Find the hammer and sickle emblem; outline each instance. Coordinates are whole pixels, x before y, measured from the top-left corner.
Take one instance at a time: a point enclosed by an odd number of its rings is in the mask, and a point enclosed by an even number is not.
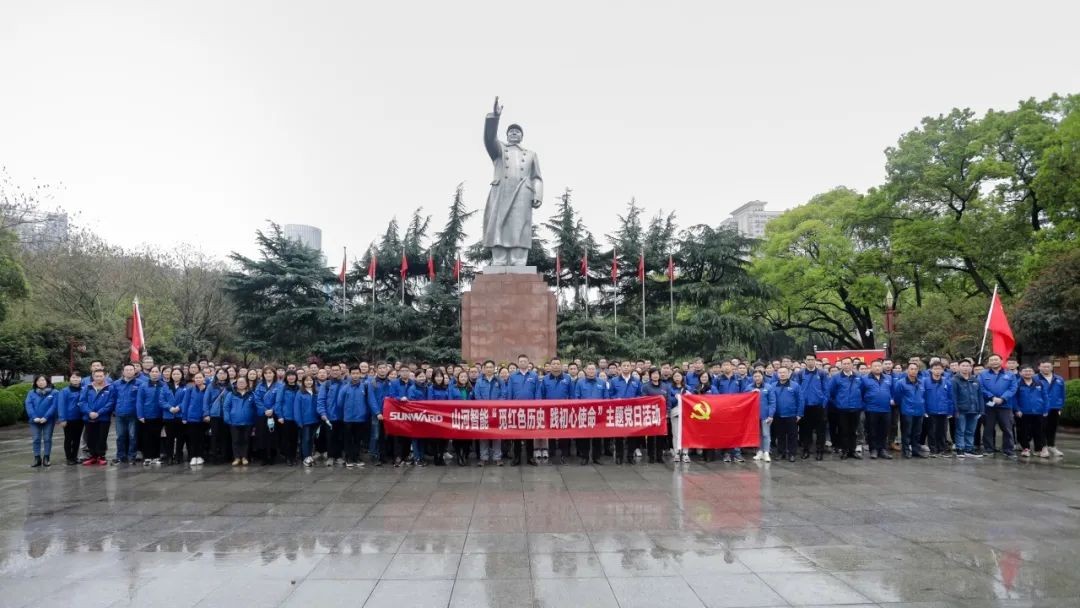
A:
[[[711,406],[706,402],[698,402],[693,407],[691,415],[691,419],[698,420],[709,420],[711,416]]]

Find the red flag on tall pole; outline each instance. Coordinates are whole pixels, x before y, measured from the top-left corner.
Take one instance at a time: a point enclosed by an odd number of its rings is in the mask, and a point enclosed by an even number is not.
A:
[[[372,250],[370,257],[369,263],[367,271],[367,275],[369,279],[374,280],[376,275],[377,265],[377,257],[376,253]]]
[[[669,254],[669,259],[667,267],[667,275],[669,282],[673,282],[675,275],[675,269],[673,261],[673,256]]]
[[[561,275],[562,270],[561,261],[561,252],[557,249],[556,253],[555,268],[555,272],[557,280]]]
[[[407,258],[405,252],[403,251],[401,259],[401,263],[399,273],[402,279],[404,280],[408,273],[409,267]]]
[[[580,266],[580,273],[584,280],[584,291],[583,298],[584,304],[585,318],[588,319],[589,315],[589,301],[588,268],[588,251],[586,247],[583,251],[583,255]]]
[[[613,285],[617,283],[618,275],[618,271],[617,250],[613,249],[613,256],[611,270],[611,280]]]
[[[982,352],[985,345],[987,335],[991,335],[991,354],[996,354],[1007,360],[1015,348],[1015,339],[1007,318],[997,291],[997,286],[995,286],[985,327],[980,354],[980,361],[982,357]]]
[[[343,248],[343,259],[340,271],[338,277],[340,283],[345,284],[346,280],[346,276],[347,254],[345,248]]]
[[[462,265],[460,255],[459,253],[455,260],[453,270],[453,277],[456,282],[459,282],[460,280]]]
[[[133,312],[131,338],[130,357],[130,362],[137,363],[141,360],[142,351],[145,345],[144,339],[143,326],[137,296],[133,301]]]
[[[643,250],[640,254],[638,268],[638,280],[644,283],[645,279],[645,260]]]
[[[613,256],[611,270],[611,278],[613,289],[612,299],[613,309],[614,334],[617,338],[618,335],[617,312],[617,301],[618,297],[617,288],[618,271],[617,254],[617,249],[613,247]]]
[[[645,276],[646,278],[644,251],[642,250],[639,257],[638,273],[638,277],[641,284],[642,298],[641,304],[642,310],[641,320],[642,322],[642,337],[646,338],[646,302],[645,291],[646,289]]]
[[[583,251],[583,256],[580,263],[580,269],[579,271],[582,276],[587,276],[588,272],[588,263],[587,250]]]
[[[673,285],[675,274],[675,269],[673,261],[673,256],[669,254],[669,259],[667,269],[667,274],[669,281],[670,317],[671,325],[674,326],[675,319],[674,308]]]
[[[435,263],[433,258],[433,254],[429,251],[427,263],[428,276],[430,281],[434,281],[436,276],[435,267]]]

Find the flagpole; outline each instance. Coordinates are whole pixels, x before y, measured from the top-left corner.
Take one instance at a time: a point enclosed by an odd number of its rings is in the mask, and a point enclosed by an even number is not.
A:
[[[560,286],[561,262],[560,251],[558,248],[556,251],[556,293],[556,311],[558,312],[559,308],[560,292]]]
[[[343,273],[342,288],[342,310],[343,318],[346,314],[346,309],[347,289],[346,287],[347,281],[345,277],[345,273]],[[343,246],[343,270],[346,266],[347,254],[347,248]]]
[[[645,294],[645,284],[644,261],[644,255],[642,250],[641,256],[642,264],[641,289],[642,287],[642,337],[646,338],[646,317]]]
[[[585,266],[584,279],[585,290],[584,295],[584,301],[585,319],[588,320],[589,316],[589,303],[588,296],[589,298],[588,267],[587,249],[586,248],[583,261]]]
[[[617,250],[613,248],[613,261],[612,265],[613,271],[612,281],[613,291],[613,311],[614,333],[615,337],[618,337],[617,314],[617,286],[616,282],[617,266]]]
[[[670,311],[670,318],[671,326],[674,327],[675,321],[674,307],[673,290],[673,267],[672,262],[669,257],[669,289]]]
[[[982,360],[989,328],[994,302],[997,296],[998,285],[996,283],[995,285],[984,328],[984,334],[981,341],[979,355],[976,364],[981,364]]]

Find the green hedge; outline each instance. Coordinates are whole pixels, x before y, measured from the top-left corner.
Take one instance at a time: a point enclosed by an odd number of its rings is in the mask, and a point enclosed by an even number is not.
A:
[[[1062,413],[1062,422],[1069,425],[1076,426],[1080,426],[1080,379],[1076,379],[1066,382],[1066,387],[1065,404]]]
[[[22,401],[13,393],[4,390],[0,390],[0,426],[8,426],[16,423],[20,418],[25,416],[25,409]]]
[[[18,413],[17,421],[28,421],[24,406],[26,398],[32,387],[32,383],[18,383],[8,387],[2,391],[15,396],[20,407]]]

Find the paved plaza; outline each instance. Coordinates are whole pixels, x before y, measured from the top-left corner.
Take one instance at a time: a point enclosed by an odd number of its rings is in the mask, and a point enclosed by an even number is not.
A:
[[[1070,457],[1064,462],[1011,463],[1002,459],[775,463],[768,465],[693,464],[675,471],[662,465],[602,466],[367,468],[362,470],[208,466],[201,468],[71,467],[31,470],[26,428],[0,430],[0,606],[162,606],[445,607],[449,606],[656,607],[890,606],[895,607],[1080,606],[1080,438],[1066,436],[1059,444]]]

